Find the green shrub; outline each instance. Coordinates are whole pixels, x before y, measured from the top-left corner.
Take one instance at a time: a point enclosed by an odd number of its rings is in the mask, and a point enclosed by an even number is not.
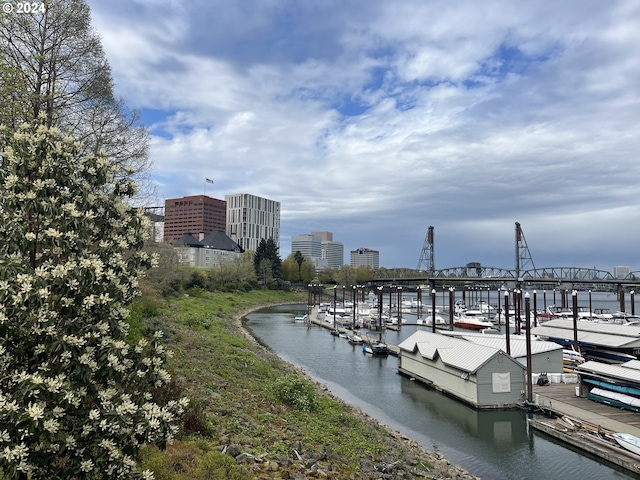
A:
[[[318,406],[318,398],[314,387],[310,382],[305,380],[295,373],[292,373],[277,380],[274,385],[274,392],[276,397],[285,404],[297,410],[308,412],[316,410]]]

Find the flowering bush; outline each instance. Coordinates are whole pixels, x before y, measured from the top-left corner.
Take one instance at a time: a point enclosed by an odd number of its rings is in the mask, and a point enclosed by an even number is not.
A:
[[[138,278],[154,264],[154,258],[141,251],[146,229],[143,213],[124,202],[137,191],[134,181],[102,156],[78,157],[78,144],[43,126],[24,125],[13,133],[0,128],[0,468],[8,478],[56,479],[83,478],[153,478],[152,472],[137,472],[135,462],[140,446],[152,442],[163,448],[176,432],[175,421],[186,405],[186,399],[157,404],[149,392],[166,384],[171,378],[163,367],[169,354],[160,342],[161,333],[149,340],[143,339],[133,346],[125,342],[127,305],[138,293]]]

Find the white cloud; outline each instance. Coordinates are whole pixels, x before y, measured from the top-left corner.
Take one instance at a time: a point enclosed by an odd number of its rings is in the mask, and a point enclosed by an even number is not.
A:
[[[634,52],[639,40],[640,7],[634,2],[460,2],[384,1],[297,5],[278,1],[231,4],[227,2],[173,2],[165,1],[104,4],[91,0],[95,22],[114,72],[117,91],[134,108],[166,110],[168,118],[152,127],[154,156],[160,193],[167,198],[201,192],[203,177],[215,177],[214,196],[244,191],[282,201],[284,237],[312,230],[332,230],[348,249],[380,245],[382,264],[415,267],[428,225],[434,225],[445,242],[438,247],[446,263],[477,256],[473,261],[510,266],[513,246],[511,231],[515,220],[541,245],[538,263],[565,258],[569,262],[632,264],[640,270],[634,243],[640,232],[635,214],[640,173],[638,128],[640,121],[640,60]]]

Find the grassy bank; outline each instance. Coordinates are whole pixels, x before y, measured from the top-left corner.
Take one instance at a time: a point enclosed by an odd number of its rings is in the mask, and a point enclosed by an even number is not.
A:
[[[192,405],[185,419],[185,435],[163,452],[146,448],[141,465],[155,472],[158,479],[195,479],[295,478],[308,478],[299,474],[299,466],[273,463],[271,473],[257,472],[245,463],[239,463],[227,452],[231,446],[262,460],[290,458],[300,460],[300,452],[304,451],[324,460],[325,470],[321,476],[332,478],[375,478],[361,475],[363,463],[411,461],[413,465],[424,470],[433,469],[426,458],[418,458],[398,437],[343,403],[321,392],[317,385],[246,335],[237,320],[239,312],[248,311],[257,306],[278,303],[306,303],[306,294],[265,291],[255,291],[244,293],[221,293],[197,292],[196,296],[162,299],[148,294],[134,308],[132,333],[161,329],[165,332],[167,344],[175,353],[172,364],[177,389],[190,396]]]

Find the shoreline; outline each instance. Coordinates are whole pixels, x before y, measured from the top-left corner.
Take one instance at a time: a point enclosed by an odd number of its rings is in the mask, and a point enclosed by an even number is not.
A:
[[[433,470],[428,473],[439,475],[427,478],[452,478],[464,480],[477,480],[481,478],[472,475],[461,467],[454,465],[438,452],[430,451],[413,439],[383,423],[366,413],[362,409],[347,402],[330,391],[327,386],[319,382],[312,377],[302,368],[297,366],[290,362],[283,359],[267,346],[261,343],[243,323],[243,318],[256,311],[266,308],[282,305],[295,305],[295,303],[283,302],[257,305],[236,313],[233,318],[234,325],[255,347],[262,348],[271,355],[275,356],[283,363],[314,384],[319,395],[327,396],[333,400],[349,407],[355,416],[367,425],[382,427],[391,437],[392,441],[397,442],[417,456],[427,459],[433,466]]]

